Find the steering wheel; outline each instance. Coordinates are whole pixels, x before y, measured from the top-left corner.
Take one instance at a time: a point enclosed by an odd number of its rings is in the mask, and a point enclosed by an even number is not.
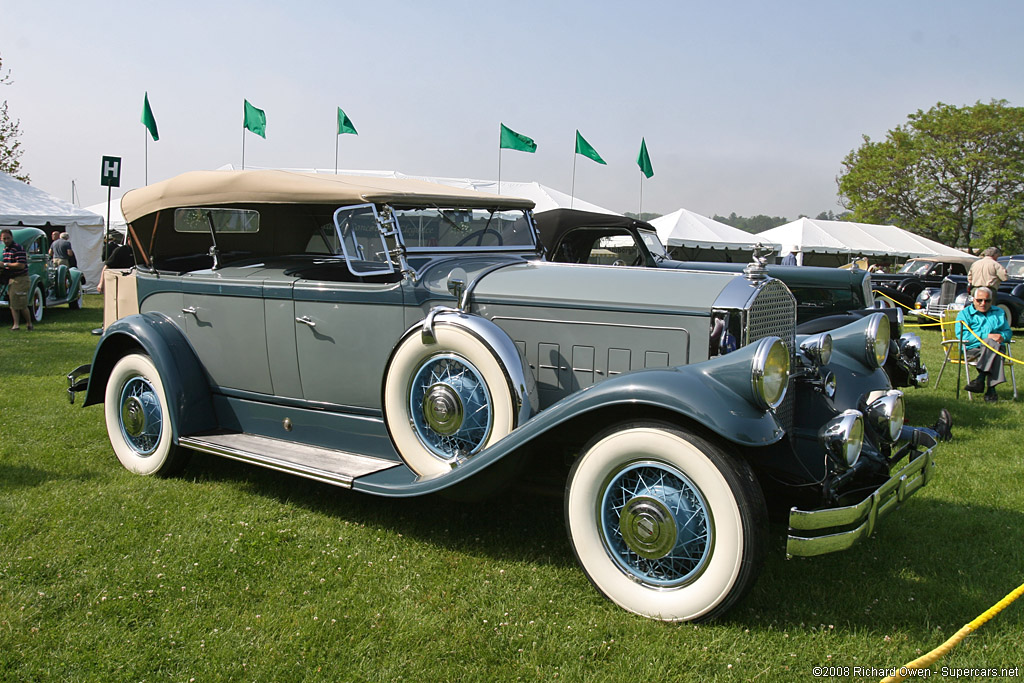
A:
[[[500,232],[490,228],[483,228],[470,233],[457,242],[455,246],[463,246],[474,238],[478,239],[475,246],[481,246],[484,235],[489,234],[494,235],[497,242],[497,246],[503,246],[503,238]]]

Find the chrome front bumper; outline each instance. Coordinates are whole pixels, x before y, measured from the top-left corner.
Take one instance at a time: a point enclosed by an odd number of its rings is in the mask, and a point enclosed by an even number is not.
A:
[[[787,543],[787,557],[820,555],[847,549],[872,533],[878,520],[884,515],[897,508],[920,488],[928,484],[932,478],[934,465],[932,452],[936,444],[936,435],[929,429],[915,429],[913,438],[909,462],[860,503],[850,506],[809,511],[792,508],[789,517],[789,533]]]

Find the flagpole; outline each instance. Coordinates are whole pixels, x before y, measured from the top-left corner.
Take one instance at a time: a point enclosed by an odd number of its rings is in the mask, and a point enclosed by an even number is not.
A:
[[[339,144],[340,132],[336,137],[336,149],[335,170],[335,174],[338,175],[338,154]]]
[[[640,172],[640,196],[639,207],[638,220],[643,220],[642,215],[642,194],[643,188],[644,174],[642,170]]]
[[[242,156],[241,167],[243,171],[245,167],[244,165],[245,143],[245,129],[243,125],[242,151]]]
[[[573,166],[572,180],[571,191],[571,196],[570,209],[572,209],[574,204],[574,186],[575,180],[576,158],[577,154],[575,152],[572,159],[574,159]]]
[[[501,195],[501,148],[499,145],[498,166],[498,181],[497,194]]]
[[[145,160],[145,184],[148,185],[148,129],[144,129]]]

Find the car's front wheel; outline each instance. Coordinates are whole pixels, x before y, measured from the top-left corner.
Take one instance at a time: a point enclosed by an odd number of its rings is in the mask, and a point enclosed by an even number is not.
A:
[[[138,474],[167,476],[180,470],[187,462],[188,452],[173,443],[172,431],[168,413],[168,403],[164,386],[158,371],[150,358],[141,354],[130,354],[120,359],[115,365],[106,385],[104,408],[107,432],[115,454],[126,469]]]
[[[570,472],[565,500],[566,523],[572,547],[586,575],[601,593],[626,610],[650,618],[671,621],[707,619],[719,615],[731,607],[755,581],[764,559],[767,530],[767,512],[762,492],[748,464],[700,436],[661,422],[618,424],[589,442]]]

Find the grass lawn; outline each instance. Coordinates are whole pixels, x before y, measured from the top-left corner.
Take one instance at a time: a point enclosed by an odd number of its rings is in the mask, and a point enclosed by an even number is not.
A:
[[[658,623],[630,615],[602,598],[577,568],[564,531],[561,501],[515,494],[484,504],[462,504],[436,498],[392,500],[371,497],[197,453],[181,477],[166,479],[133,476],[119,465],[106,438],[102,408],[67,404],[64,374],[90,359],[102,317],[100,296],[86,296],[86,310],[50,309],[36,331],[9,332],[9,314],[0,315],[0,681],[379,681],[406,680],[770,681],[813,680],[815,666],[831,667],[835,678],[871,681],[854,669],[898,667],[932,649],[1024,581],[1024,401],[1013,402],[1006,384],[996,405],[954,397],[955,374],[933,387],[941,362],[938,332],[921,332],[933,386],[907,392],[908,424],[933,424],[942,405],[954,413],[955,441],[939,446],[937,479],[881,524],[875,536],[850,551],[812,559],[784,559],[784,527],[773,526],[766,568],[753,590],[724,620],[699,625]],[[973,634],[935,665],[951,667],[1024,667],[1024,598]]]

